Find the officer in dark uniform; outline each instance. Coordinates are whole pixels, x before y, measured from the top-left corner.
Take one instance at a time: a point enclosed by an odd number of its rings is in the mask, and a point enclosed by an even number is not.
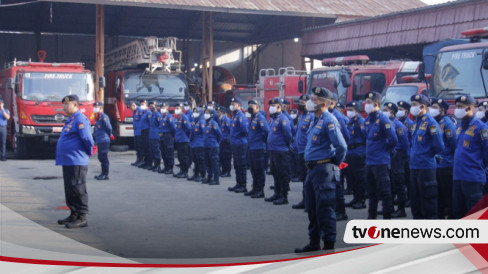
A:
[[[411,141],[410,160],[410,180],[411,204],[412,214],[414,219],[433,219],[437,218],[437,199],[438,195],[436,173],[436,164],[435,155],[444,150],[444,145],[442,133],[439,125],[428,113],[427,109],[430,104],[429,99],[425,96],[421,94],[411,96],[411,106],[410,113],[415,117]]]
[[[411,120],[409,116],[410,112],[410,108],[411,106],[409,102],[403,101],[397,101],[398,111],[396,115],[397,119],[404,124],[408,131],[409,147],[411,146],[411,139],[413,124],[414,124],[412,120]],[[407,196],[406,207],[410,207],[411,202],[410,201],[410,166],[409,162],[410,160],[410,156],[408,152],[407,158],[404,169],[405,179],[407,190]]]
[[[456,127],[450,117],[446,115],[449,108],[449,104],[445,100],[433,98],[431,101],[431,105],[429,109],[429,113],[439,124],[443,137],[444,146],[445,146],[444,150],[435,156],[437,163],[436,176],[439,196],[438,199],[438,219],[444,219],[446,218],[451,219],[453,218],[452,211],[452,194],[453,172],[453,164],[454,152],[456,148]]]
[[[247,192],[246,183],[247,185],[247,176],[246,172],[247,162],[246,157],[248,149],[248,140],[247,142],[248,126],[247,128],[248,120],[244,114],[241,110],[242,105],[242,101],[237,97],[231,98],[230,110],[232,114],[231,126],[229,138],[230,138],[232,152],[234,160],[234,166],[236,174],[236,185],[228,188],[229,191],[233,191],[237,193],[243,193]]]
[[[347,146],[342,134],[340,132],[339,125],[336,118],[332,114],[327,111],[329,107],[332,97],[332,93],[324,88],[316,87],[312,89],[312,94],[307,104],[307,110],[315,113],[315,118],[310,127],[305,152],[305,159],[308,170],[308,174],[305,183],[305,200],[309,221],[308,231],[310,242],[305,247],[295,249],[296,253],[315,251],[320,250],[320,238],[324,241],[324,250],[333,249],[336,241],[336,217],[335,204],[336,196],[335,189],[340,179],[340,171],[337,165],[343,162],[345,158],[347,150]]]
[[[203,178],[204,182],[201,183],[206,183],[210,185],[219,185],[220,172],[219,153],[219,144],[222,137],[222,133],[219,125],[214,119],[214,114],[215,110],[211,110],[207,108],[203,116],[206,124],[204,130],[204,146],[205,160],[207,168],[207,179]]]
[[[391,159],[390,155],[398,141],[392,121],[380,111],[381,95],[376,92],[368,92],[365,97],[365,111],[368,115],[365,121],[365,125],[367,134],[366,145],[366,181],[368,188],[369,200],[368,215],[368,219],[376,219],[377,213],[378,200],[382,199],[382,205],[383,219],[391,219],[391,212],[393,207],[392,203],[390,174],[389,174]]]
[[[405,206],[407,198],[406,192],[405,171],[405,164],[409,150],[408,131],[404,124],[395,118],[398,108],[393,102],[388,102],[384,104],[383,112],[393,123],[398,140],[397,144],[391,154],[391,164],[390,179],[392,187],[392,197],[398,196],[398,209],[391,214],[391,218],[397,218],[406,217]]]
[[[161,121],[162,120],[160,112],[158,112],[156,108],[157,104],[156,102],[151,102],[149,106],[150,112],[148,116],[149,122],[149,138],[150,144],[151,160],[151,167],[148,169],[154,172],[162,171],[160,166],[161,160],[160,142],[160,138],[159,134]]]
[[[193,180],[197,182],[207,183],[206,176],[205,148],[204,141],[204,137],[206,122],[204,118],[203,108],[198,107],[193,113],[194,123],[192,123],[192,127],[190,137],[190,145],[194,167],[194,174],[187,180]]]
[[[184,113],[190,121],[191,123],[192,121],[193,113],[192,102],[188,101],[183,103],[183,111]]]
[[[6,161],[6,142],[7,132],[8,120],[10,119],[10,115],[9,110],[4,107],[4,103],[3,99],[0,99],[0,161]]]
[[[296,129],[291,146],[291,168],[291,182],[300,182],[299,176],[298,171],[299,173],[297,162],[298,164],[298,152],[296,144],[296,136],[298,129],[297,130],[298,120],[298,110],[293,108],[290,112],[290,116],[292,120],[293,125]]]
[[[149,133],[149,120],[148,116],[150,115],[150,111],[147,108],[147,103],[148,102],[145,101],[141,102],[141,107],[142,113],[140,123],[141,134],[144,153],[144,165],[140,165],[139,167],[145,169],[150,169],[152,166],[152,158],[153,160],[152,153],[150,148]]]
[[[113,136],[112,133],[112,128],[109,117],[103,112],[103,102],[95,102],[93,112],[95,115],[96,123],[95,121],[94,135],[94,139],[97,146],[98,155],[98,159],[101,164],[102,173],[94,178],[100,180],[108,180],[109,168],[109,163],[108,154],[110,146],[110,142]]]
[[[472,96],[464,95],[457,98],[455,102],[456,104],[455,115],[460,121],[457,130],[457,145],[454,156],[453,183],[453,193],[452,200],[454,219],[462,218],[483,196],[483,186],[486,182],[485,168],[488,161],[488,126],[478,119],[474,119],[475,100]]]
[[[227,115],[227,110],[223,107],[219,107],[217,112],[219,117],[221,128],[222,135],[222,139],[220,143],[220,151],[219,149],[220,154],[221,172],[221,177],[230,177],[231,165],[232,157],[232,153],[229,136],[230,135],[231,121]]]
[[[219,127],[221,126],[220,122],[220,118],[217,113],[217,109],[216,102],[214,101],[209,101],[207,105],[206,110],[208,110],[212,117],[214,121],[216,121],[218,123]]]
[[[57,143],[56,154],[56,165],[63,165],[63,172],[65,196],[66,203],[71,212],[67,218],[58,220],[58,224],[64,225],[68,228],[78,228],[87,226],[86,214],[88,213],[88,196],[86,186],[86,178],[88,167],[89,156],[92,156],[94,142],[91,132],[91,124],[87,117],[78,110],[79,103],[79,99],[77,95],[69,95],[64,97],[62,101],[64,110],[69,116],[63,128]]]
[[[350,136],[346,158],[346,162],[349,165],[346,170],[346,175],[348,186],[352,188],[353,194],[353,198],[350,202],[346,204],[346,207],[351,207],[354,209],[361,209],[366,208],[365,201],[366,197],[365,188],[365,161],[366,141],[367,135],[365,125],[364,126],[365,120],[360,114],[360,110],[361,104],[355,101],[351,101],[346,104],[348,119],[349,117],[348,129]]]
[[[267,122],[263,115],[260,112],[259,104],[254,100],[250,100],[248,103],[248,111],[251,115],[251,120],[248,127],[248,140],[250,156],[250,167],[253,180],[252,189],[244,194],[253,198],[264,198],[265,175],[264,154],[266,150],[266,142],[269,132],[269,127]]]
[[[179,178],[188,178],[188,171],[190,164],[190,160],[189,156],[190,152],[189,139],[191,129],[190,122],[187,116],[182,113],[182,106],[178,104],[175,108],[176,121],[175,122],[176,129],[175,134],[175,149],[177,150],[179,165],[180,163],[180,169],[179,173],[173,175],[174,177]]]
[[[136,162],[131,163],[132,166],[136,166],[139,167],[140,165],[144,165],[144,148],[142,138],[140,125],[140,121],[142,117],[142,110],[135,102],[131,102],[131,109],[133,112],[133,120],[134,142],[134,147],[136,151],[137,159],[136,157]]]
[[[478,105],[478,110],[475,115],[475,118],[479,119],[484,123],[488,123],[488,101],[483,101],[485,102],[480,102]]]
[[[294,120],[288,112],[290,103],[287,99],[283,98],[282,99],[282,114],[288,119],[290,123],[290,127],[292,135],[292,141],[289,148],[289,160],[290,162],[288,166],[289,166],[290,170],[290,178],[292,178],[293,172],[293,165],[294,161],[293,161],[295,152],[293,151],[293,147],[294,141],[296,134],[296,128],[294,122]]]
[[[279,98],[274,98],[269,101],[270,125],[270,132],[267,139],[268,149],[270,153],[270,167],[274,182],[274,193],[271,197],[265,198],[265,202],[272,202],[276,205],[288,204],[287,196],[288,196],[290,177],[290,147],[292,140],[291,125],[290,121],[282,112],[282,100]]]
[[[163,160],[164,166],[163,170],[158,171],[158,173],[173,174],[174,158],[174,139],[176,130],[175,121],[174,117],[169,113],[168,108],[169,107],[167,103],[163,103],[160,110],[161,114],[161,122],[159,128],[159,134],[160,138],[159,141],[159,145],[161,152],[161,156]]]

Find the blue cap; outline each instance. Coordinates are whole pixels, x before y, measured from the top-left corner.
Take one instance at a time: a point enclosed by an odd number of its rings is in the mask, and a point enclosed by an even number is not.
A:
[[[339,108],[344,109],[345,108],[344,105],[340,104],[342,103],[337,103],[336,106],[336,108]]]
[[[248,105],[253,104],[258,105],[258,102],[255,100],[252,99],[248,101]]]
[[[381,101],[382,97],[380,93],[372,91],[370,92],[368,92],[365,96],[365,100],[368,99],[370,99],[376,102]]]
[[[332,96],[332,92],[325,88],[319,87],[316,87],[312,88],[312,94],[313,94],[319,97],[327,99],[332,99],[333,95]]]
[[[277,104],[282,105],[283,102],[281,98],[274,98],[270,100],[269,101],[269,105],[273,104]]]
[[[94,106],[103,106],[103,103],[99,101],[98,101],[94,103]]]
[[[63,98],[61,101],[62,103],[69,102],[79,102],[79,99],[77,95],[68,95],[64,97]]]
[[[231,100],[231,103],[238,103],[242,106],[243,104],[241,99],[237,97],[233,97]]]
[[[415,101],[425,105],[428,106],[430,105],[430,101],[429,98],[422,94],[416,94],[418,95],[413,95],[411,98],[411,102],[413,102]]]
[[[289,105],[290,103],[286,98],[282,98],[282,103],[285,105]]]
[[[445,110],[448,110],[449,109],[449,105],[445,100],[438,98],[433,98],[431,101],[431,105],[436,104],[438,105]]]
[[[356,110],[360,110],[360,104],[357,102],[355,101],[351,101],[346,103],[346,107],[352,107],[356,109]]]
[[[411,106],[408,102],[404,101],[398,101],[397,103],[398,107],[401,107],[405,109],[410,110]]]
[[[468,95],[461,95],[463,96],[459,96],[455,101],[455,103],[459,103],[458,102],[469,105],[476,105],[476,101],[472,96]]]
[[[398,112],[398,108],[396,104],[391,102],[387,102],[382,106],[387,106],[391,111],[392,109],[394,113]]]
[[[338,99],[338,95],[336,93],[332,93],[332,100],[336,101],[337,103]]]
[[[310,99],[308,95],[302,95],[299,97],[299,101],[300,100],[306,101]]]
[[[480,102],[478,106],[478,107],[482,106],[486,108],[488,108],[488,101],[483,101],[485,102]]]

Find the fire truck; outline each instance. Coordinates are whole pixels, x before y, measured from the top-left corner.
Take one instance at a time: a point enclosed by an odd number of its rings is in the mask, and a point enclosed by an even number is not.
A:
[[[24,61],[15,60],[7,65],[5,69],[0,70],[0,97],[4,100],[5,106],[10,110],[11,116],[8,125],[8,131],[7,140],[10,147],[14,152],[16,158],[25,158],[31,156],[38,152],[54,153],[56,144],[63,126],[68,117],[64,111],[61,101],[64,96],[71,94],[77,94],[80,100],[79,110],[87,116],[91,115],[93,111],[94,95],[94,76],[92,72],[85,69],[83,63],[49,63],[43,62],[46,53],[40,50],[40,62]]]
[[[164,102],[168,103],[170,112],[173,113],[175,106],[188,100],[189,90],[186,75],[181,72],[181,51],[176,50],[176,37],[159,38],[155,37],[148,37],[143,39],[139,39],[108,52],[105,56],[105,65],[107,85],[105,92],[105,98],[104,111],[110,117],[117,143],[125,143],[132,144],[133,132],[133,113],[129,106],[134,102],[139,103],[144,100],[151,101],[156,101],[158,105]]]
[[[479,101],[486,101],[488,97],[488,42],[481,40],[484,37],[488,37],[488,27],[475,29],[465,31],[461,34],[470,38],[470,43],[445,47],[440,50],[433,68],[432,77],[432,84],[428,94],[432,97],[445,99],[451,106],[449,113],[452,114],[454,110],[454,102],[457,97],[461,95],[471,95]]]

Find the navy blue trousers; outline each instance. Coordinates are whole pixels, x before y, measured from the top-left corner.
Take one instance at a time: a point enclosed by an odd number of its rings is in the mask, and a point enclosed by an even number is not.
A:
[[[463,217],[483,196],[483,184],[479,182],[471,182],[455,180],[453,183],[452,199],[452,203],[453,211],[454,218],[459,219]]]
[[[263,149],[259,149],[257,150],[250,150],[250,166],[251,172],[253,179],[252,188],[256,191],[263,191],[265,184],[265,171],[266,173],[264,162],[264,154],[265,150]]]
[[[174,137],[172,134],[168,133],[162,133],[160,137],[159,144],[159,145],[161,152],[161,156],[163,160],[165,169],[173,169],[174,163]]]
[[[248,145],[246,144],[233,144],[235,145],[231,145],[234,162],[234,166],[236,174],[236,184],[239,186],[243,186],[245,187],[247,183],[247,155],[247,151]]]
[[[84,214],[88,213],[88,196],[86,186],[86,177],[88,169],[88,166],[63,166],[63,175],[64,183],[65,197],[66,203],[72,212],[80,214]]]
[[[219,152],[220,156],[220,162],[222,169],[222,173],[226,173],[231,171],[232,167],[231,163],[232,161],[232,152],[231,148],[230,141],[224,139],[220,144],[220,148]]]
[[[219,152],[219,148],[217,147],[215,148],[204,148],[205,156],[205,161],[207,168],[207,175],[209,179],[212,179],[212,176],[214,181],[219,182],[220,173]]]
[[[382,201],[383,219],[390,219],[393,206],[392,202],[391,187],[389,169],[388,165],[366,165],[366,180],[368,188],[369,200],[368,214],[368,218],[376,219],[377,215],[378,202],[380,198]]]
[[[410,169],[410,190],[411,206],[412,214],[414,219],[436,219],[438,214],[437,205],[438,191],[437,186],[436,173],[436,169]]]
[[[110,143],[99,143],[97,144],[98,152],[98,159],[101,164],[102,172],[102,174],[108,175],[109,167],[109,163],[108,154],[110,146]]]

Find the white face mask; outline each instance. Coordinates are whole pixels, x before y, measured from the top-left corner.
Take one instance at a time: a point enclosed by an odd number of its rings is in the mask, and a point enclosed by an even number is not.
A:
[[[433,117],[437,117],[440,113],[439,109],[431,108],[429,110],[429,114]]]
[[[298,114],[292,114],[290,115],[292,119],[296,119],[297,115]]]
[[[191,110],[190,109],[190,107],[188,106],[184,106],[185,111]]]
[[[390,118],[391,114],[390,111],[383,111],[383,113],[386,117]]]
[[[201,113],[195,112],[191,115],[195,118],[199,118],[200,114]]]
[[[466,115],[466,111],[467,110],[463,109],[456,108],[454,112],[455,117],[459,119],[463,119]]]
[[[159,111],[163,114],[167,113],[167,109],[163,108]]]
[[[277,112],[277,108],[274,106],[270,106],[269,109],[270,114],[273,114]]]
[[[229,107],[230,111],[235,111],[235,106],[234,105],[230,105]]]
[[[94,106],[93,111],[95,114],[99,113],[100,110],[99,107],[95,107]]]
[[[401,110],[399,110],[396,115],[397,118],[401,118],[405,116],[405,111]]]
[[[180,115],[181,113],[181,109],[175,109],[175,113],[176,115]]]
[[[207,113],[204,114],[204,119],[207,120],[211,118],[211,115]]]
[[[252,115],[248,112],[246,112],[245,115],[245,117],[250,118],[251,116]]]
[[[148,109],[147,108],[147,105],[141,105],[141,109],[144,110]]]
[[[477,111],[475,115],[475,118],[478,119],[483,119],[485,116],[485,112],[483,111]]]
[[[347,117],[351,119],[355,117],[357,113],[355,112],[357,111],[348,111],[347,113]]]
[[[365,104],[364,109],[367,114],[369,114],[373,111],[374,107],[374,104]]]
[[[417,116],[419,115],[421,111],[420,106],[412,106],[410,110],[410,112],[413,116]]]
[[[316,104],[310,100],[309,99],[306,103],[306,107],[307,111],[314,112],[316,110],[317,104]]]

